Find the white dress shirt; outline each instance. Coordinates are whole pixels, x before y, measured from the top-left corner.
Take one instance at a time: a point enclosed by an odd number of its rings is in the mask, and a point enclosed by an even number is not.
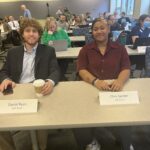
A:
[[[37,44],[33,47],[32,52],[29,53],[24,45],[24,51],[23,64],[22,71],[20,79],[20,82],[18,83],[29,83],[34,81],[35,79],[35,75],[34,70],[35,72],[34,68],[35,70],[35,61],[36,51],[38,44]]]
[[[13,21],[8,22],[8,24],[12,30],[18,30],[20,27],[18,21],[15,20]]]

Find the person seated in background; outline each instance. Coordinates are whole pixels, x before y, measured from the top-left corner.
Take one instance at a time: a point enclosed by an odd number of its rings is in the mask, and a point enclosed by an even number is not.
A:
[[[41,42],[44,44],[51,46],[52,41],[59,40],[66,40],[69,48],[71,46],[71,42],[70,39],[68,35],[63,29],[59,28],[58,29],[57,23],[55,19],[56,18],[51,17],[51,19],[50,17],[48,21],[47,19],[46,25],[47,27],[44,32],[42,36]],[[66,60],[60,60],[62,59],[58,60],[59,65],[61,70],[61,80],[66,80],[65,76],[64,75],[66,72],[68,65],[68,61]]]
[[[62,13],[63,15],[63,7],[61,5],[56,12],[56,18],[59,18]]]
[[[14,17],[13,16],[9,16],[9,20],[8,25],[10,26],[11,30],[14,30],[19,31],[20,26],[19,25],[18,21],[14,19]]]
[[[70,20],[72,15],[71,14],[71,13],[67,7],[65,7],[63,11],[63,14],[67,17],[65,18],[69,21]]]
[[[106,20],[102,19],[97,19],[93,21],[92,26],[92,35],[94,39],[94,41],[86,45],[81,49],[78,57],[77,66],[77,70],[82,80],[90,84],[100,90],[107,91],[120,91],[123,87],[126,82],[129,78],[130,72],[130,64],[129,57],[125,48],[125,47],[121,46],[119,43],[110,41],[108,37],[109,31],[110,31],[109,26]],[[100,150],[100,147],[97,141],[95,139],[92,143],[93,138],[97,138],[98,139],[97,135],[101,133],[96,132],[97,129],[86,129],[82,128],[84,129],[74,129],[74,134],[77,141],[80,146],[81,150]],[[118,128],[114,128],[116,132],[116,134],[119,134],[123,150],[130,150],[131,143],[130,130],[128,127],[116,127]],[[109,83],[105,80],[109,80],[112,79],[114,80],[110,83]]]
[[[0,25],[1,35],[2,39],[6,39],[7,37],[7,35],[11,30],[10,26],[5,22],[1,19],[0,21]]]
[[[58,27],[59,27],[65,30],[66,32],[69,28],[69,25],[67,21],[66,16],[63,14],[61,14],[57,23]]]
[[[116,12],[115,10],[113,14],[116,21],[120,18],[117,11]]]
[[[110,31],[119,31],[124,29],[121,27],[121,26],[117,21],[114,16],[115,15],[109,15],[107,19],[108,21],[109,26],[110,24]]]
[[[126,13],[124,12],[121,13],[121,18],[118,19],[118,23],[123,27],[121,28],[125,28],[128,23],[131,23],[130,19],[128,18],[130,17],[126,17]]]
[[[86,25],[86,22],[82,16],[77,15],[76,17],[75,15],[75,21],[73,25],[76,26],[82,25]]]
[[[53,91],[54,87],[58,82],[60,77],[59,69],[56,57],[55,51],[53,48],[39,43],[41,35],[42,35],[42,28],[38,22],[36,20],[32,19],[24,19],[23,23],[21,24],[20,31],[23,41],[23,45],[14,48],[8,51],[6,62],[0,71],[0,84],[1,82],[0,91],[2,92],[10,85],[14,88],[17,82],[18,83],[30,83],[37,79],[42,79],[46,81],[46,82],[42,89],[42,94],[45,95],[49,94]],[[47,136],[47,132],[41,131],[42,132],[39,131],[40,137],[39,144],[42,140],[42,136],[43,137]],[[44,145],[40,145],[41,147],[45,147],[40,149],[46,149],[46,141],[44,141]],[[45,134],[40,134],[40,133],[44,133]]]
[[[139,21],[137,25],[134,27],[133,28],[131,32],[132,42],[134,43],[136,38],[143,38],[150,37],[150,16],[146,14],[144,14],[139,17]]]
[[[90,14],[90,12],[86,12],[85,17],[85,21],[90,23],[93,19],[92,18]]]
[[[6,23],[10,22],[9,21],[9,16],[4,16],[3,22]]]
[[[46,27],[41,39],[41,42],[44,44],[49,45],[50,40],[51,41],[58,40],[66,40],[68,44],[68,48],[69,47],[71,46],[71,42],[69,37],[68,35],[63,29],[59,28],[58,27],[57,23],[55,18],[52,17],[48,19],[46,23]]]
[[[69,21],[70,26],[73,26],[75,23],[76,14],[72,14],[71,19]]]
[[[18,19],[19,26],[20,26],[24,19],[24,17],[23,16],[19,16],[19,21]]]
[[[9,16],[9,22],[7,23],[5,23],[6,28],[7,32],[2,33],[3,37],[4,37],[3,44],[3,49],[5,49],[5,45],[8,44],[13,44],[15,46],[21,45],[21,39],[19,33],[19,24],[17,20],[16,19],[15,21],[13,16]]]
[[[56,20],[55,19],[54,17],[47,17],[45,23],[45,24],[43,28],[44,31],[48,31],[49,22],[52,20]]]
[[[104,12],[102,15],[103,20],[104,19],[107,19],[109,15],[109,12]]]
[[[114,41],[118,40],[119,37],[122,31],[124,30],[121,26],[116,20],[114,16],[115,15],[109,15],[107,18],[108,23],[110,26],[110,32],[109,37]]]

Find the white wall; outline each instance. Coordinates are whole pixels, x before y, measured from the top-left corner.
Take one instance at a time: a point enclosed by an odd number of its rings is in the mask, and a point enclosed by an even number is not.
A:
[[[116,0],[110,0],[110,13],[114,13],[116,8]]]
[[[149,14],[150,0],[142,0],[141,3],[140,15],[141,14]]]
[[[0,0],[0,17],[2,17],[12,15],[16,17],[14,18],[18,18],[19,16],[23,15],[23,12],[20,10],[20,6],[21,4],[25,4],[26,5],[29,10],[30,8],[31,13],[34,18],[41,19],[45,19],[47,15],[47,10],[46,3],[49,3],[50,9],[50,14],[54,16],[57,10],[60,6],[67,7],[72,13],[79,14],[84,13],[88,11],[92,13],[93,17],[97,17],[99,13],[102,13],[106,11],[109,11],[109,0],[47,0],[49,1],[41,0],[19,0],[9,0],[9,2],[8,4],[8,0],[5,0],[5,2],[2,2],[2,0]]]
[[[132,15],[136,18],[139,18],[140,15],[145,14],[150,14],[150,0],[135,0],[134,10],[134,14]]]

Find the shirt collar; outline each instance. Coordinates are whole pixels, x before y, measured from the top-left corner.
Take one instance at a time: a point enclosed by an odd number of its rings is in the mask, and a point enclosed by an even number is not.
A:
[[[112,49],[119,47],[118,46],[117,42],[112,42],[110,39],[107,44],[107,49],[106,47],[107,51],[108,51]],[[89,49],[99,51],[95,40],[94,42],[92,42],[89,48]]]
[[[30,53],[35,53],[37,49],[38,45],[38,43],[32,48],[32,52]],[[27,49],[24,44],[24,52],[28,53]]]

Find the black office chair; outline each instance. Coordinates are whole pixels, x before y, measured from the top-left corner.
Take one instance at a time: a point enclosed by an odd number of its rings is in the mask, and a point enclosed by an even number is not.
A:
[[[73,31],[73,35],[76,36],[82,36],[89,33],[89,27],[86,27],[82,28],[74,28]]]
[[[148,47],[146,48],[145,59],[145,77],[150,77],[150,47]]]
[[[4,62],[6,58],[7,57],[3,54],[7,53],[3,50],[2,43],[2,39],[0,34],[0,60]]]
[[[85,43],[88,44],[92,42],[93,42],[94,38],[93,40],[92,34],[86,34],[85,37]]]

